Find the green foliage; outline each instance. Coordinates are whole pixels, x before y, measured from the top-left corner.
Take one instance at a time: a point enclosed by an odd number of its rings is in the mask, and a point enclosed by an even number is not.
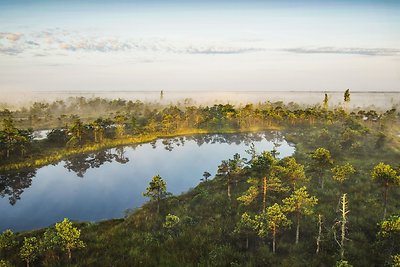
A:
[[[155,175],[157,176],[154,176],[146,189],[146,192],[143,193],[143,195],[149,197],[153,200],[158,200],[162,198],[166,193],[166,184],[164,180],[162,179],[160,175]]]
[[[0,260],[0,267],[12,267],[12,266],[9,262],[4,260]]]
[[[0,235],[0,251],[5,251],[10,249],[14,246],[15,246],[17,242],[16,242],[14,234],[10,229],[6,230],[1,234]]]
[[[300,216],[308,216],[314,213],[314,207],[318,201],[315,196],[310,196],[307,191],[305,186],[293,191],[292,195],[282,200],[283,206],[282,210],[285,212],[295,213],[296,217],[297,224],[296,235],[296,245],[299,241],[300,223]]]
[[[170,236],[173,236],[178,234],[180,223],[180,218],[177,216],[172,214],[168,214],[165,218],[165,222],[163,224],[163,228],[165,228]]]
[[[79,146],[82,144],[82,140],[84,128],[84,126],[82,122],[79,118],[76,118],[73,123],[68,130],[68,134],[70,135],[69,139],[67,143],[67,146],[72,147]]]
[[[251,161],[251,170],[258,175],[259,178],[266,176],[264,175],[270,176],[271,171],[273,167],[276,163],[277,161],[270,152],[266,151],[265,151],[258,155]]]
[[[283,212],[281,206],[276,203],[272,206],[267,208],[267,211],[255,216],[255,221],[256,227],[255,227],[258,231],[258,235],[263,238],[267,237],[269,233],[271,234],[278,233],[279,229],[287,227],[291,225],[291,221],[287,219],[286,215]]]
[[[333,160],[332,160],[330,151],[324,148],[320,147],[311,153],[311,158],[312,160],[311,167],[314,173],[316,173],[318,179],[322,189],[324,189],[324,176],[327,169],[333,164]]]
[[[53,239],[52,242],[59,242],[61,245],[63,250],[67,252],[69,259],[71,258],[71,252],[73,249],[77,249],[84,248],[85,246],[84,242],[80,239],[81,231],[79,230],[75,227],[73,227],[72,222],[70,222],[66,217],[62,222],[58,223],[55,225],[57,237],[54,237],[50,236],[49,238]]]
[[[382,222],[381,221],[379,235],[385,238],[390,237],[399,237],[400,239],[400,216],[394,215],[391,216]]]
[[[165,197],[167,193],[166,188],[166,184],[164,180],[162,179],[160,175],[155,175],[150,182],[148,187],[146,188],[146,192],[143,193],[143,196],[149,197],[152,201],[153,200],[157,201],[157,213],[159,213],[159,203],[161,199]]]
[[[400,267],[400,254],[397,254],[391,257],[392,261],[392,262],[391,266],[394,267]]]
[[[313,214],[313,207],[317,204],[318,200],[315,196],[310,196],[307,191],[306,187],[301,187],[293,192],[291,196],[282,200],[283,205],[283,210],[286,212],[291,212],[296,213],[307,216]]]
[[[317,148],[312,154],[311,157],[314,161],[317,166],[321,168],[327,167],[334,163],[331,157],[330,151],[324,148],[320,147],[321,148]]]
[[[240,219],[236,225],[234,232],[239,234],[241,233],[248,234],[254,231],[257,227],[257,222],[253,219],[251,217],[246,211],[245,213],[243,213]]]
[[[241,201],[245,205],[249,205],[254,202],[257,197],[259,196],[260,192],[260,180],[258,179],[251,178],[246,181],[251,185],[243,195],[238,197],[237,200]]]
[[[29,266],[29,263],[34,261],[38,256],[39,249],[39,245],[38,241],[36,237],[28,237],[30,238],[25,237],[23,243],[23,244],[20,250],[20,255],[23,260],[27,262],[27,266]]]
[[[384,219],[386,217],[387,205],[388,194],[389,188],[395,186],[399,186],[400,184],[400,176],[398,176],[396,170],[395,170],[389,165],[388,165],[381,162],[379,164],[375,166],[371,173],[372,179],[374,181],[380,185],[383,188],[384,192],[384,208],[383,215]]]
[[[340,183],[342,183],[349,178],[349,176],[355,173],[355,169],[354,168],[350,163],[347,163],[343,165],[338,165],[331,169],[332,173],[334,174],[332,178],[336,181]]]
[[[375,202],[377,190],[372,183],[386,176],[377,171],[374,179],[367,179],[372,167],[381,161],[397,165],[396,139],[386,130],[393,126],[393,130],[397,135],[396,120],[399,114],[391,113],[393,125],[380,128],[386,121],[375,111],[346,114],[342,108],[324,109],[320,107],[300,108],[297,104],[267,103],[234,108],[230,105],[217,105],[210,107],[168,107],[116,100],[104,104],[110,112],[109,118],[91,125],[96,114],[89,118],[79,114],[83,127],[81,144],[65,149],[66,134],[60,129],[53,152],[40,142],[30,143],[43,154],[37,154],[31,149],[30,159],[18,159],[20,149],[17,144],[11,152],[9,161],[5,156],[4,144],[0,144],[1,167],[8,166],[13,169],[56,162],[68,156],[110,147],[154,140],[161,136],[215,132],[250,131],[283,127],[286,140],[297,145],[294,156],[279,160],[271,153],[256,154],[254,145],[250,150],[250,160],[246,162],[238,156],[226,160],[217,177],[180,196],[164,199],[166,186],[161,198],[157,199],[157,192],[148,188],[148,197],[162,205],[162,212],[157,214],[153,208],[155,203],[148,203],[124,219],[82,225],[82,234],[79,238],[87,244],[87,248],[76,254],[73,261],[68,262],[61,256],[61,250],[66,250],[60,235],[52,229],[17,234],[15,240],[21,240],[25,237],[35,236],[40,242],[40,253],[35,264],[43,266],[266,266],[335,266],[337,250],[332,232],[336,219],[335,209],[337,193],[341,193],[341,184],[326,180],[326,189],[320,190],[312,180],[303,191],[308,177],[318,178],[333,174],[333,180],[346,183],[346,191],[352,202],[352,208],[346,232],[346,257],[361,266],[383,266],[395,263],[399,253],[397,219],[390,217],[377,226],[379,205]],[[302,242],[294,246],[291,236],[295,229],[284,230],[299,213],[301,218]],[[319,254],[315,254],[315,239],[318,230],[310,215],[315,207],[323,219]],[[395,179],[394,183],[378,182],[385,188],[387,183],[393,190],[389,211],[396,212],[400,197],[393,171],[389,171],[389,176]],[[12,265],[22,266],[17,246],[13,245],[4,258]],[[264,176],[266,183],[268,202],[279,203],[257,214],[264,189]],[[119,138],[115,114],[124,114],[128,118],[120,123],[126,132]],[[376,141],[381,131],[386,135],[385,148],[376,153]],[[273,256],[268,245],[279,235],[279,254]],[[67,116],[60,119],[60,127],[66,124],[72,125],[77,117]],[[226,182],[232,185],[232,200],[226,198]],[[50,107],[36,105],[41,114],[45,114]],[[303,211],[300,199],[310,199]],[[274,187],[282,189],[286,186],[291,190],[272,191]],[[74,108],[77,112],[81,110],[91,111],[87,108]],[[333,167],[333,159],[342,165]],[[318,197],[318,207],[315,200],[309,193]],[[89,106],[88,100],[78,107]],[[364,115],[370,118],[365,122],[361,121]],[[246,251],[242,245],[246,237]],[[54,141],[47,141],[47,146]]]
[[[284,157],[275,168],[276,175],[282,178],[282,180],[288,181],[292,186],[293,189],[295,189],[296,185],[302,182],[303,182],[307,181],[304,170],[304,166],[301,164],[297,163],[296,159],[293,157]]]
[[[371,173],[372,179],[379,184],[384,187],[387,187],[400,184],[400,176],[398,176],[396,170],[393,169],[390,165],[380,162],[379,164],[375,166]]]
[[[351,267],[354,265],[349,264],[348,261],[344,260],[341,260],[336,263],[336,267]]]

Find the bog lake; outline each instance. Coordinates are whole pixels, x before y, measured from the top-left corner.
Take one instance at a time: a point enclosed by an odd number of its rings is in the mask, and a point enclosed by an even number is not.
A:
[[[54,165],[50,165],[39,168],[5,173],[0,173],[0,231],[7,229],[18,231],[35,229],[51,225],[66,218],[76,221],[99,221],[114,218],[122,218],[127,211],[139,207],[148,200],[142,194],[153,176],[159,174],[166,182],[168,192],[178,195],[189,190],[199,184],[204,172],[207,171],[214,177],[222,160],[232,158],[235,153],[239,153],[242,157],[248,157],[246,151],[253,142],[257,152],[269,151],[276,147],[280,157],[291,156],[295,150],[294,145],[286,142],[283,135],[279,132],[259,132],[261,133],[219,134],[200,135],[165,139],[160,139],[154,142],[102,150],[94,153],[83,154],[68,158]]]

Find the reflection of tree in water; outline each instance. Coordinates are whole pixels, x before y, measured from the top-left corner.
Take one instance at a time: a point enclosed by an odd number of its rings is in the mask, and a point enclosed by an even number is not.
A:
[[[274,131],[272,134],[272,139],[268,141],[272,141],[273,144],[273,148],[271,152],[274,157],[280,156],[279,155],[278,148],[280,147],[282,142],[283,142],[284,138],[283,134],[282,133],[278,131]]]
[[[95,153],[87,154],[82,154],[78,155],[68,158],[63,162],[65,162],[64,166],[68,171],[72,171],[76,173],[78,177],[83,178],[87,170],[91,168],[98,168],[107,162],[111,162],[114,160],[119,163],[124,164],[130,160],[125,155],[125,151],[123,147],[115,148],[116,153],[112,153],[110,149],[100,151]]]
[[[284,140],[283,135],[279,132],[262,132],[258,133],[248,133],[226,134],[216,134],[198,135],[183,137],[169,138],[161,140],[161,143],[167,151],[171,151],[178,146],[184,146],[186,141],[194,141],[199,146],[206,144],[214,144],[218,143],[223,144],[234,144],[238,145],[243,143],[248,146],[253,142],[259,142],[265,139],[274,143],[276,148]],[[111,162],[114,160],[119,163],[124,164],[129,162],[129,158],[125,156],[125,147],[115,148],[115,153],[112,153],[111,150],[105,150],[95,153],[78,155],[65,160],[65,168],[76,173],[78,177],[83,177],[87,170],[91,168],[98,168],[106,162]],[[156,140],[149,143],[155,150],[159,144]]]
[[[25,188],[29,188],[32,182],[32,178],[36,176],[36,169],[28,169],[23,171],[4,173],[6,174],[0,174],[0,195],[3,199],[6,196],[8,196],[10,204],[13,205],[21,198],[21,194],[23,193]]]
[[[186,140],[192,140],[196,142],[198,146],[200,146],[204,144],[213,144],[217,143],[234,144],[238,145],[241,144],[249,145],[253,142],[258,142],[263,140],[264,138],[268,140],[268,137],[272,134],[268,133],[260,132],[262,133],[249,133],[227,134],[218,134],[202,135],[198,135],[190,137],[187,137]]]
[[[157,145],[156,147],[157,140],[155,140],[151,142],[150,143],[153,149],[156,149]]]
[[[197,135],[184,137],[165,139],[164,138],[161,142],[165,149],[169,151],[173,150],[175,146],[184,146],[186,141],[194,141],[199,146],[206,144],[217,144],[215,143],[224,144],[234,144],[239,145],[243,143],[248,146],[253,142],[259,142],[265,139],[272,142],[276,143],[277,148],[284,140],[283,135],[279,132],[273,132],[269,133],[261,132],[259,133],[249,133],[227,134],[217,134]],[[151,142],[152,147],[155,149],[156,147],[156,142]]]
[[[124,164],[128,162],[129,162],[129,157],[128,159],[125,155],[125,148],[123,147],[118,147],[117,149],[116,147],[115,161],[119,163]]]

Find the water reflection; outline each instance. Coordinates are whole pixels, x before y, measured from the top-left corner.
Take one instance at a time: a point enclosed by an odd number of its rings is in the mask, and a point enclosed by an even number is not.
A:
[[[284,140],[284,135],[280,132],[272,132],[267,134],[265,133],[218,134],[198,135],[187,137],[182,137],[170,138],[161,140],[161,144],[165,150],[172,152],[177,147],[184,146],[186,142],[194,141],[199,148],[205,144],[234,144],[238,145],[243,144],[247,146],[254,142],[259,142],[264,139],[274,144],[274,152]],[[68,158],[63,161],[63,167],[70,172],[74,172],[78,177],[83,178],[89,169],[100,168],[103,164],[108,163],[116,162],[121,164],[125,164],[129,162],[129,158],[125,155],[126,151],[126,147],[118,147],[114,149],[107,149],[93,153],[76,155]],[[10,205],[14,205],[20,198],[25,189],[31,187],[32,179],[36,174],[36,169],[32,169],[16,172],[11,172],[0,175],[0,197],[9,196]],[[149,143],[154,150],[160,143],[156,140]],[[130,146],[134,150],[137,146]]]
[[[167,190],[175,195],[185,192],[199,183],[201,178],[210,179],[215,176],[221,161],[232,157],[237,152],[243,157],[247,156],[246,152],[251,144],[258,153],[266,150],[270,151],[275,148],[281,157],[290,156],[294,151],[294,147],[289,145],[284,139],[283,133],[275,132],[270,133],[222,134],[199,135],[164,139],[144,144],[107,149],[93,153],[82,154],[66,159],[58,164],[17,172],[9,172],[0,175],[0,231],[9,228],[16,231],[44,227],[68,217],[74,220],[91,221],[122,217],[126,209],[138,207],[148,200],[142,196],[152,176],[159,173],[167,183]]]
[[[115,153],[113,154],[111,149],[107,149],[102,151],[97,152],[88,154],[82,154],[67,158],[64,162],[64,167],[70,172],[75,172],[77,176],[83,178],[87,170],[91,168],[97,168],[101,167],[104,163],[108,162],[110,163],[114,161],[123,164],[129,162],[129,158],[125,156],[125,147],[119,147],[115,149]]]
[[[205,144],[234,144],[238,145],[243,144],[247,146],[254,142],[259,142],[264,139],[268,141],[273,142],[278,144],[284,141],[284,135],[280,132],[272,132],[268,133],[250,133],[228,134],[217,134],[197,135],[186,137],[169,138],[161,140],[165,150],[172,151],[175,147],[184,146],[186,141],[194,141],[199,147]],[[150,143],[153,149],[157,149],[157,143],[158,142],[154,141]]]
[[[9,202],[11,205],[15,205],[17,201],[21,198],[21,194],[23,193],[25,189],[30,187],[32,182],[32,178],[36,176],[36,169],[28,169],[23,171],[4,173],[6,174],[0,174],[0,196],[3,198],[8,195]]]
[[[234,144],[238,145],[243,144],[247,146],[254,142],[259,142],[264,139],[274,144],[274,152],[284,140],[284,135],[279,131],[268,133],[251,133],[229,134],[219,134],[197,135],[186,137],[169,138],[161,140],[164,149],[171,152],[176,147],[184,146],[186,142],[194,141],[199,148],[205,144]],[[93,153],[76,155],[68,158],[63,161],[63,167],[70,172],[74,172],[78,177],[83,178],[88,170],[94,168],[100,168],[103,164],[107,163],[117,162],[121,164],[125,164],[129,162],[129,158],[125,155],[126,151],[126,147],[118,147],[114,149],[107,149]],[[32,169],[16,172],[11,172],[0,175],[0,197],[9,196],[10,205],[14,205],[20,198],[25,188],[29,188],[36,173],[36,169]],[[151,147],[157,150],[157,140],[150,142]],[[137,146],[130,146],[134,150]]]

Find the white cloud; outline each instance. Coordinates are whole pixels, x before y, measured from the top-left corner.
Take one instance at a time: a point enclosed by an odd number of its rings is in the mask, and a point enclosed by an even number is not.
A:
[[[193,54],[238,54],[265,51],[260,47],[238,45],[234,43],[187,41],[167,40],[163,38],[152,38],[144,39],[140,38],[134,39],[124,39],[112,37],[84,36],[75,32],[69,32],[57,29],[32,33],[28,35],[9,33],[2,33],[1,38],[10,38],[14,41],[12,43],[2,44],[9,50],[14,50],[15,53],[4,52],[5,50],[0,51],[8,55],[21,53],[25,51],[31,51],[37,54],[49,54],[49,52],[59,53],[61,51],[68,51],[73,52],[77,51],[106,53],[117,52],[143,52],[166,53]]]
[[[307,54],[352,54],[356,55],[379,56],[393,56],[400,55],[400,49],[388,48],[374,48],[352,47],[346,47],[342,48],[334,47],[322,47],[308,48],[301,47],[297,48],[291,48],[283,49],[281,50],[294,53]]]
[[[225,42],[209,40],[177,40],[161,38],[135,38],[127,39],[112,37],[104,37],[84,35],[82,33],[55,28],[37,32],[26,34],[7,32],[0,32],[0,54],[11,55],[17,55],[25,52],[29,52],[34,55],[58,55],[61,53],[75,52],[98,53],[115,53],[124,52],[141,53],[145,52],[152,53],[191,54],[218,55],[233,54],[255,53],[269,50],[260,43],[250,42],[242,42],[239,44],[233,41],[225,41]],[[400,49],[388,48],[338,47],[326,46],[324,47],[299,47],[279,49],[278,50],[292,53],[305,54],[345,54],[375,56],[395,56],[400,55]]]
[[[3,32],[0,32],[0,39],[5,39],[11,42],[15,42],[19,40],[22,36],[22,34],[20,33]]]

